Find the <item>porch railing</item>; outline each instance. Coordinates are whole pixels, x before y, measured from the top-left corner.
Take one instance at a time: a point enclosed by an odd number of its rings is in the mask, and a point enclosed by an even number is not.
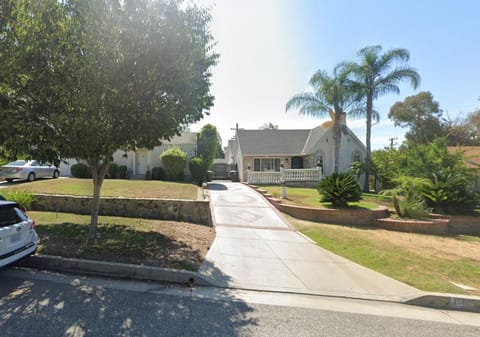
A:
[[[308,169],[284,169],[285,182],[306,182],[319,181],[322,177],[320,169],[314,168]],[[272,184],[280,184],[282,179],[281,178],[281,172],[265,171],[248,171],[248,183],[253,184],[265,185]]]

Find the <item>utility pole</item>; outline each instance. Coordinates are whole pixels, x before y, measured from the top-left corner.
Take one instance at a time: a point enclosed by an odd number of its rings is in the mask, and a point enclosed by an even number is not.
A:
[[[393,149],[394,147],[395,144],[396,146],[395,140],[399,139],[397,138],[399,137],[393,137],[388,139],[390,142],[390,149]]]

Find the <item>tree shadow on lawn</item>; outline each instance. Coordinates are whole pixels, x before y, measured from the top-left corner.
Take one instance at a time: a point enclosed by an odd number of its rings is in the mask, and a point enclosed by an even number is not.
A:
[[[69,223],[58,223],[45,225],[39,224],[35,227],[40,237],[39,253],[70,258],[77,258],[146,265],[161,267],[197,271],[203,261],[204,257],[194,246],[200,244],[211,244],[208,242],[191,242],[197,240],[194,236],[176,239],[156,231],[141,231],[125,225],[115,224],[98,224],[99,239],[95,241],[87,241],[88,231],[88,225],[84,225]]]

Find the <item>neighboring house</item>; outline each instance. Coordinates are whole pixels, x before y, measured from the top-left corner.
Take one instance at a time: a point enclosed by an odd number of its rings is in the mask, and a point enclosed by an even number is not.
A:
[[[480,191],[480,146],[449,146],[447,150],[451,153],[461,152],[467,167],[473,170],[477,170],[477,179],[475,183],[475,190]]]
[[[171,141],[166,141],[161,145],[155,146],[152,150],[144,149],[138,149],[135,151],[129,151],[117,150],[113,156],[113,163],[127,166],[128,170],[133,177],[138,176],[144,176],[148,170],[150,170],[155,167],[163,167],[160,157],[163,152],[169,148],[177,146],[187,153],[187,163],[184,172],[186,178],[190,177],[190,171],[188,167],[189,160],[196,155],[198,133],[194,132],[184,132],[182,135],[173,137]],[[68,164],[63,163],[60,165],[61,175],[66,176],[70,176],[70,165],[76,164],[76,160],[67,160]]]
[[[316,128],[303,130],[259,129],[255,130],[237,129],[234,138],[229,141],[226,156],[228,163],[237,167],[241,181],[246,181],[248,169],[255,171],[279,171],[281,163],[287,169],[313,168],[320,164],[324,175],[330,175],[334,170],[334,149],[333,130],[331,122],[326,122]],[[340,171],[346,171],[353,161],[364,161],[366,153],[366,148],[358,138],[346,125],[344,119],[341,126],[342,130],[339,164]]]

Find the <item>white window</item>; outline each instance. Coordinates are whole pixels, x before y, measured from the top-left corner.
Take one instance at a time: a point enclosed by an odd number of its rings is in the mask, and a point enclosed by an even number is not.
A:
[[[360,152],[358,151],[354,151],[352,154],[352,162],[362,162],[362,156]]]
[[[278,158],[255,158],[254,161],[254,171],[280,171],[280,159]]]

